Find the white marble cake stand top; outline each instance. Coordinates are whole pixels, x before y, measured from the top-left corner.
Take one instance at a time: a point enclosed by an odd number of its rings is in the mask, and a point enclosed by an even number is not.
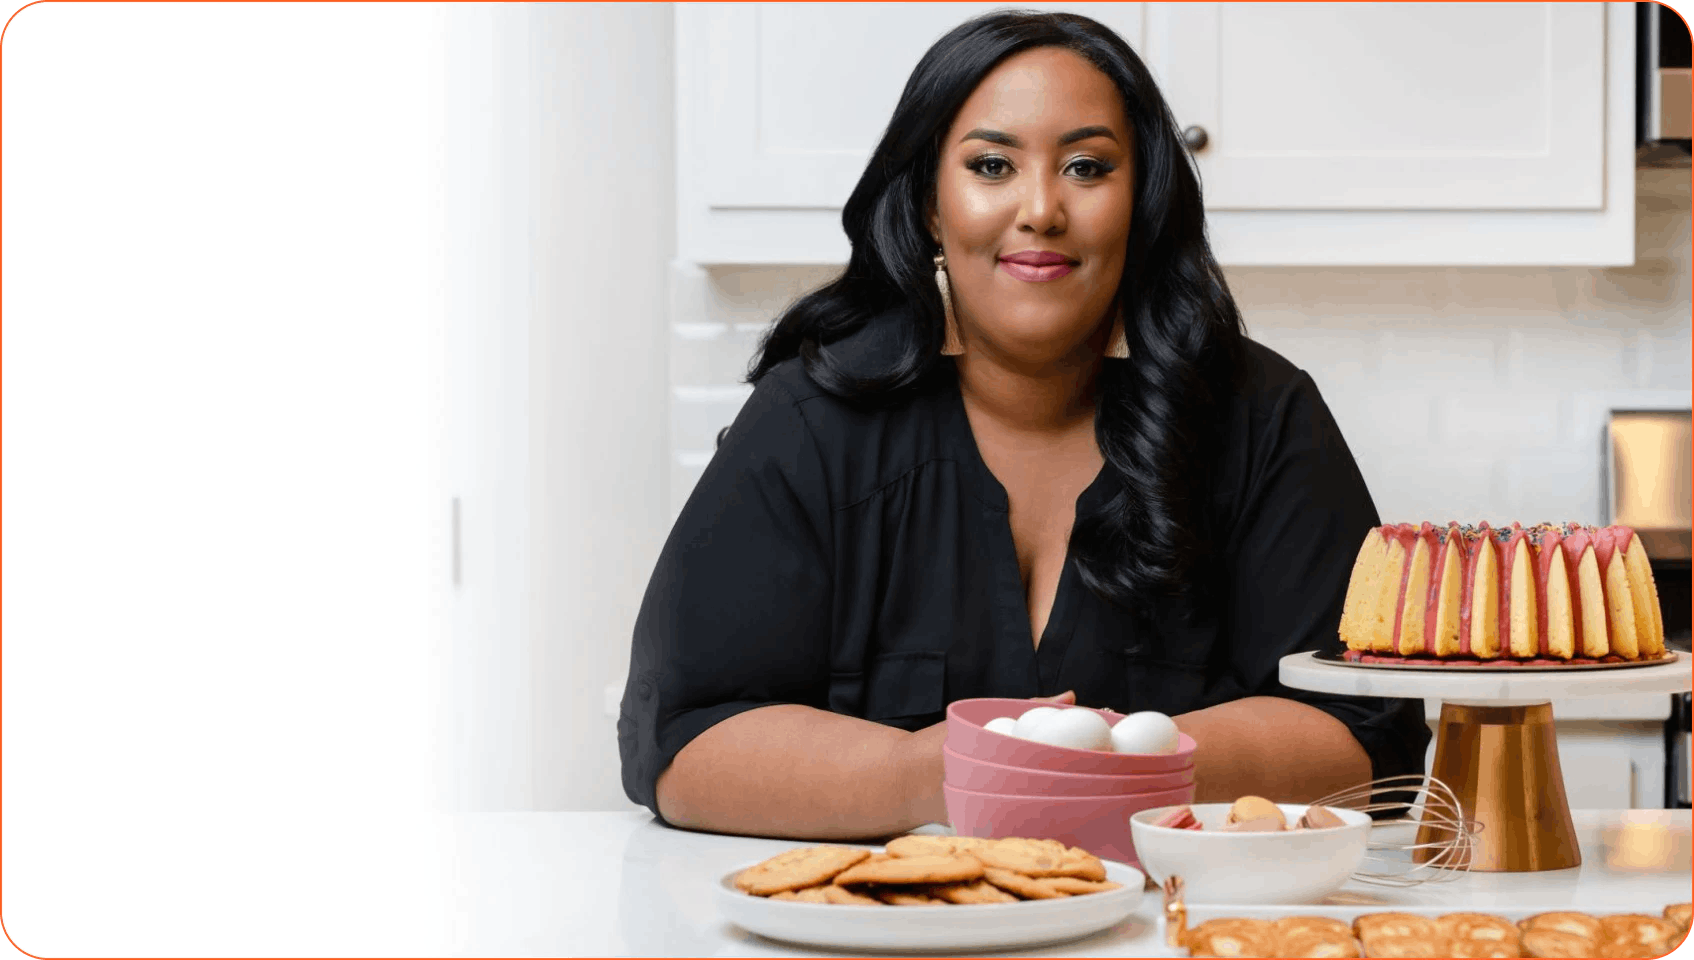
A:
[[[1286,656],[1279,661],[1280,682],[1295,689],[1360,696],[1425,697],[1453,701],[1534,703],[1572,698],[1684,692],[1694,687],[1694,659],[1687,652],[1678,652],[1676,660],[1650,666],[1599,670],[1539,671],[1481,671],[1451,666],[1426,670],[1390,670],[1353,666],[1317,660],[1309,651]]]

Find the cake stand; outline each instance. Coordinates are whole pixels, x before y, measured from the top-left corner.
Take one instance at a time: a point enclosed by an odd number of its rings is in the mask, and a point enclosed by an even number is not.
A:
[[[1691,656],[1679,651],[1674,659],[1651,665],[1587,669],[1571,667],[1558,669],[1437,667],[1422,669],[1390,669],[1342,664],[1318,659],[1305,651],[1280,659],[1280,681],[1291,688],[1357,696],[1442,699],[1442,707],[1431,774],[1454,790],[1467,817],[1481,824],[1470,862],[1471,871],[1524,872],[1570,868],[1582,863],[1558,758],[1551,700],[1683,692],[1691,689]]]

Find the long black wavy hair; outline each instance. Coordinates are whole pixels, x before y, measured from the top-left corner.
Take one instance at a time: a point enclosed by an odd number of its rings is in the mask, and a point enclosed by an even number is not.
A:
[[[1070,544],[1084,581],[1097,595],[1134,609],[1177,597],[1200,599],[1208,540],[1205,504],[1196,501],[1216,457],[1217,411],[1245,337],[1241,319],[1207,242],[1200,183],[1166,102],[1144,64],[1116,33],[1092,19],[1073,14],[999,10],[958,25],[930,48],[909,77],[885,133],[845,206],[842,220],[853,251],[840,277],[790,305],[766,336],[750,369],[748,381],[757,381],[778,364],[798,356],[814,383],[833,394],[864,406],[891,403],[919,386],[942,364],[943,305],[933,277],[934,242],[925,220],[934,200],[943,139],[964,102],[989,72],[1014,54],[1041,47],[1061,47],[1079,54],[1116,84],[1134,132],[1135,193],[1126,261],[1119,289],[1130,359],[1103,361],[1097,388],[1096,435],[1106,466],[1119,480],[1117,493],[1092,514],[1078,517]],[[832,344],[871,325],[883,360],[874,370],[831,349]]]

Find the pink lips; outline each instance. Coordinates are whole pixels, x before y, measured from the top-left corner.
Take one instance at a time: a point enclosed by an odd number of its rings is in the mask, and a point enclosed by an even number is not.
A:
[[[1055,280],[1068,275],[1074,268],[1074,263],[1061,254],[1049,252],[1025,251],[1000,258],[1000,265],[1008,274],[1018,279],[1031,282],[1041,282]]]

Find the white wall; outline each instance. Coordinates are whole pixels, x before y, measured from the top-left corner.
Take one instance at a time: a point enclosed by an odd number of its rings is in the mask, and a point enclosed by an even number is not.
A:
[[[440,9],[425,4],[52,4],[19,9],[4,35],[3,350],[4,524],[3,707],[5,927],[12,944],[36,956],[196,956],[433,953],[435,850],[411,828],[428,816],[432,671],[446,553],[437,425],[440,396]]]
[[[460,506],[460,578],[454,594],[449,737],[455,772],[446,797],[455,806],[476,809],[604,809],[628,807],[619,782],[614,719],[605,711],[605,688],[623,682],[635,613],[667,527],[667,263],[674,248],[672,13],[670,5],[551,4],[450,6],[448,31],[450,424],[449,479]]]
[[[1334,411],[1386,521],[1599,520],[1603,414],[1614,406],[1688,406],[1690,389],[1690,178],[1685,168],[1638,170],[1637,264],[1621,269],[1237,269],[1225,271],[1251,334],[1312,373]],[[810,267],[714,268],[674,268],[671,511],[678,511],[708,458],[717,429],[731,420],[745,394],[734,387],[764,327],[793,296],[830,279],[835,269]]]

